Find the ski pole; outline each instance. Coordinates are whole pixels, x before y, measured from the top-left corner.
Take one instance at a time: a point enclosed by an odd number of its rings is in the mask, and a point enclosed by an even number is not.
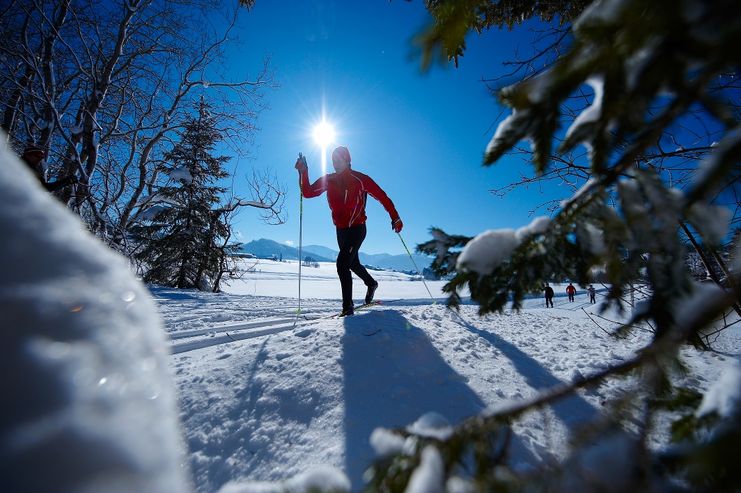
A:
[[[432,295],[428,286],[427,285],[423,275],[422,274],[413,258],[411,253],[404,240],[400,233],[397,233],[412,263],[417,271],[418,275],[420,275],[423,283],[433,303],[436,304],[436,301]]]
[[[299,173],[299,190],[300,202],[299,215],[300,219],[299,238],[299,256],[298,261],[299,265],[298,276],[298,299],[297,320],[301,312],[301,289],[302,267],[302,241],[303,219],[303,194],[301,184],[301,176]],[[306,165],[306,160],[302,153],[299,153],[299,159]]]
[[[414,266],[418,273],[420,273],[419,269],[411,254],[411,253],[404,240],[400,233],[397,233],[402,243]],[[449,306],[446,306],[446,308],[461,320],[466,326],[475,327],[465,320],[458,310],[455,310]],[[423,275],[420,274],[422,278],[423,283],[434,305],[436,304],[436,301],[432,295],[428,286],[427,285]]]

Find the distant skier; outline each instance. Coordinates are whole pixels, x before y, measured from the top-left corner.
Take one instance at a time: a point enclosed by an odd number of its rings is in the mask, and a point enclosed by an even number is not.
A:
[[[569,284],[566,289],[566,292],[568,296],[569,302],[574,302],[574,298],[576,293],[576,289],[571,282]]]
[[[546,282],[544,290],[545,295],[546,307],[553,307],[553,303],[554,291]]]
[[[589,295],[590,303],[592,304],[596,303],[596,291],[594,287],[590,284],[587,290]]]
[[[392,202],[386,194],[369,176],[351,169],[351,158],[348,148],[339,145],[332,153],[333,166],[336,172],[324,175],[312,184],[309,183],[308,167],[304,157],[299,157],[294,167],[299,171],[302,195],[307,198],[319,196],[326,191],[333,222],[336,227],[339,252],[336,263],[342,291],[342,316],[354,315],[352,295],[352,276],[351,271],[361,278],[367,287],[365,304],[372,302],[378,284],[359,261],[358,255],[360,247],[366,236],[366,220],[365,207],[368,194],[380,202],[389,214],[392,228],[397,233],[401,232],[403,224]]]
[[[46,190],[50,192],[54,192],[68,186],[76,184],[78,181],[76,175],[72,174],[54,182],[50,182],[46,180],[43,162],[46,156],[44,149],[34,144],[28,144],[25,149],[21,157],[26,164],[33,172],[39,181]]]

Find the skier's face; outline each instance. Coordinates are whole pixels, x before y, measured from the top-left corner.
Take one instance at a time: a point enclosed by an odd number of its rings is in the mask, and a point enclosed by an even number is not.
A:
[[[345,170],[349,167],[349,162],[344,155],[337,155],[333,154],[332,158],[333,166],[336,172],[341,172]]]

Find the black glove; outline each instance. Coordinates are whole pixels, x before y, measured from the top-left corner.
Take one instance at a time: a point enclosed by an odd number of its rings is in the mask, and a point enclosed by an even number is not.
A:
[[[304,156],[300,153],[299,152],[299,156],[296,162],[295,167],[299,172],[305,172],[308,168],[308,167],[305,156]]]
[[[402,219],[398,218],[394,220],[392,220],[391,225],[392,229],[397,233],[400,233],[403,228],[403,224]]]

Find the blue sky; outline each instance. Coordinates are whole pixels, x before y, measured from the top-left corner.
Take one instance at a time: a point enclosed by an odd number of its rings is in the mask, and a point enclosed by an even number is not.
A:
[[[296,171],[292,168],[299,151],[307,155],[311,180],[321,176],[321,153],[310,132],[324,111],[338,133],[337,142],[350,148],[354,169],[370,175],[389,194],[406,225],[402,234],[410,248],[430,239],[428,230],[433,225],[455,234],[474,235],[484,230],[524,225],[530,221],[529,211],[548,198],[566,196],[569,190],[556,188],[524,190],[499,199],[488,191],[509,183],[532,168],[515,158],[506,158],[492,168],[481,166],[483,152],[499,121],[506,116],[481,80],[503,72],[502,61],[513,59],[515,50],[527,53],[530,31],[522,27],[513,32],[495,30],[470,38],[459,68],[439,66],[422,75],[411,39],[430,19],[421,1],[385,0],[354,2],[329,0],[300,2],[258,1],[251,11],[242,13],[236,33],[246,48],[231,54],[234,70],[242,75],[256,72],[264,56],[269,56],[279,87],[265,93],[269,108],[261,114],[251,158],[237,161],[236,192],[246,195],[243,178],[250,168],[270,168],[287,188],[287,222],[277,227],[260,223],[256,210],[242,210],[234,225],[242,242],[265,237],[297,246],[299,237],[299,197]],[[335,231],[324,196],[304,201],[303,243],[336,247]],[[388,215],[377,202],[368,199],[368,235],[362,249],[367,253],[404,253],[398,236],[392,232]]]

